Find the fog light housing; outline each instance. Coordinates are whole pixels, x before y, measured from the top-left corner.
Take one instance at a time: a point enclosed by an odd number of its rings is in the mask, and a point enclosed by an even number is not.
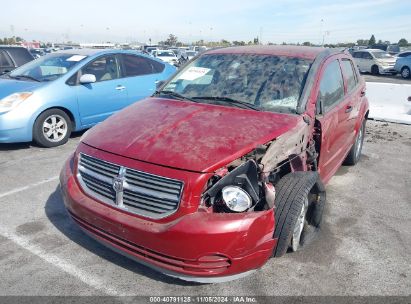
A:
[[[227,186],[222,189],[222,197],[223,201],[225,204],[231,211],[236,212],[243,212],[250,208],[252,204],[252,200],[250,196],[246,191],[241,188],[237,186]]]

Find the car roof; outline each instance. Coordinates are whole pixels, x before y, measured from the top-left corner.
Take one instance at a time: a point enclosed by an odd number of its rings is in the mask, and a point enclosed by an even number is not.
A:
[[[314,60],[318,55],[326,49],[322,47],[297,46],[279,45],[269,45],[267,46],[260,45],[256,46],[246,46],[232,47],[222,48],[210,50],[205,52],[205,54],[246,54],[269,55],[294,57]]]
[[[386,52],[386,51],[379,49],[366,49],[362,51],[378,52]]]

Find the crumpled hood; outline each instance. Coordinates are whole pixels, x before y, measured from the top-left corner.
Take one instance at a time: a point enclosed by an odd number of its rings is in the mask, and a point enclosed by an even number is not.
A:
[[[1,99],[11,94],[19,92],[31,92],[37,88],[45,84],[42,84],[44,83],[29,81],[25,81],[10,79],[6,79],[0,78],[0,99]]]
[[[90,130],[83,141],[87,145],[116,154],[142,161],[170,167],[199,172],[211,172],[246,154],[259,145],[267,142],[277,137],[296,125],[301,118],[297,115],[281,114],[243,109],[225,106],[221,106],[157,98],[149,98],[136,103],[111,117]]]

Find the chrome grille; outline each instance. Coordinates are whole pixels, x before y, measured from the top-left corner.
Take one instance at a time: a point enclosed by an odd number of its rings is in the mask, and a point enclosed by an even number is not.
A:
[[[156,219],[165,217],[175,212],[178,208],[184,183],[180,181],[159,176],[124,167],[108,162],[80,153],[78,165],[78,179],[84,191],[91,196],[109,204],[136,214]]]

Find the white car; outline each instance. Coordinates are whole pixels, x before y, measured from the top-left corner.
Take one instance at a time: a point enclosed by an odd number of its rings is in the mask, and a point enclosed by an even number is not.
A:
[[[362,72],[369,72],[376,75],[379,74],[397,74],[396,70],[394,69],[396,58],[390,55],[386,52],[378,49],[364,49],[366,50],[355,51],[352,55],[361,73]]]
[[[151,54],[155,57],[161,60],[170,64],[174,65],[178,63],[178,59],[174,52],[170,50],[153,50]]]

